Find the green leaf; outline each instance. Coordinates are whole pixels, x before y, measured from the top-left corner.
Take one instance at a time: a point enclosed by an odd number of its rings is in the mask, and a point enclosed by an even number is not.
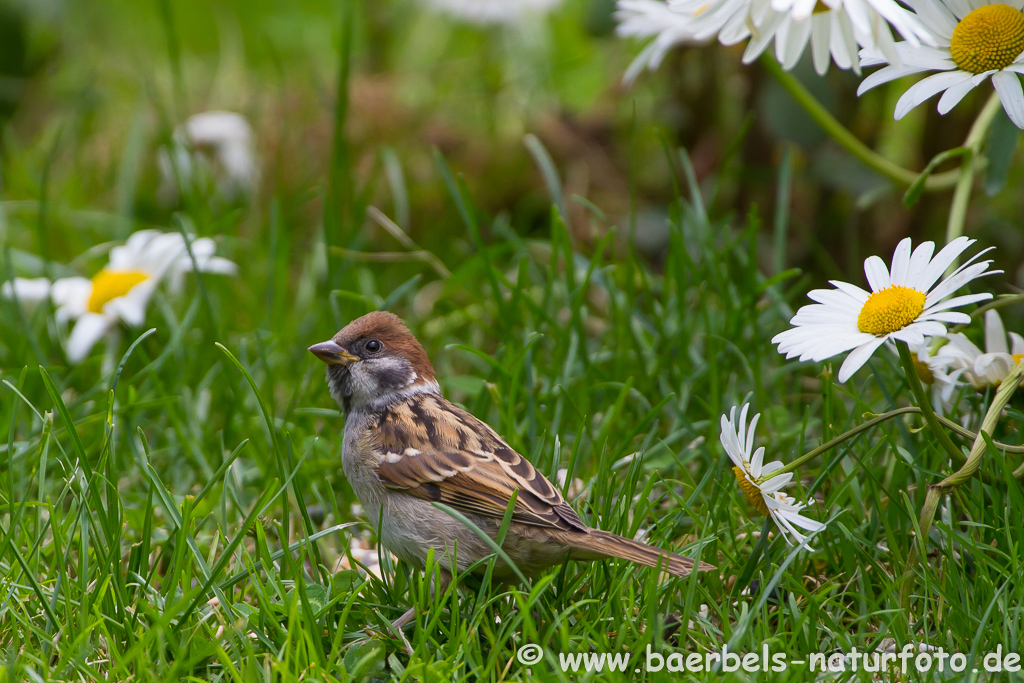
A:
[[[342,570],[333,575],[331,579],[331,593],[334,594],[348,593],[362,586],[366,582],[363,577],[357,570]]]
[[[353,644],[345,654],[343,663],[346,670],[356,678],[363,679],[375,673],[383,670],[385,661],[385,652],[383,643],[378,640],[368,640]]]
[[[307,583],[305,587],[307,600],[311,610],[314,614],[318,614],[325,608],[329,601],[328,591],[324,586],[313,583]]]
[[[961,156],[965,157],[964,163],[971,163],[970,149],[967,147],[957,147],[945,151],[935,156],[908,189],[904,195],[903,202],[905,207],[910,208],[918,201],[923,191],[928,178],[938,166],[947,161]]]

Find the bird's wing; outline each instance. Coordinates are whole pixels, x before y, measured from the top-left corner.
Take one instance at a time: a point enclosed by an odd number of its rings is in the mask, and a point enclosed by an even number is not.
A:
[[[492,518],[503,518],[514,490],[519,489],[512,519],[521,523],[550,528],[584,531],[589,529],[563,498],[558,490],[525,459],[508,446],[492,429],[472,415],[435,394],[420,394],[392,407],[382,415],[375,430],[374,447],[378,455],[377,474],[384,487],[431,501],[438,501],[464,512]]]

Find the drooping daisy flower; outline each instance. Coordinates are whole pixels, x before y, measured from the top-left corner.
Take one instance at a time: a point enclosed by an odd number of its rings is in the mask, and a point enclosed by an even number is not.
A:
[[[143,230],[133,234],[124,245],[111,248],[108,265],[90,279],[82,277],[61,278],[51,283],[47,280],[15,278],[3,293],[29,303],[49,298],[55,306],[55,318],[59,324],[76,321],[67,341],[66,351],[69,362],[78,363],[88,355],[95,343],[108,334],[115,333],[120,322],[139,327],[144,321],[148,303],[160,282],[166,277],[170,278],[172,288],[180,287],[184,273],[196,269],[206,272],[232,274],[238,270],[232,261],[214,255],[215,245],[211,238],[196,239],[191,243],[195,264],[189,256],[183,237],[177,233],[161,233],[155,230]]]
[[[1024,128],[1024,98],[1018,74],[1024,73],[1024,0],[1006,0],[1002,2],[990,2],[983,0],[907,0],[932,35],[932,42],[936,47],[916,46],[905,42],[895,45],[899,64],[877,50],[867,48],[861,52],[861,67],[887,65],[866,78],[858,89],[858,95],[878,85],[906,76],[929,72],[938,72],[916,83],[907,90],[896,104],[895,119],[899,120],[913,108],[942,91],[937,107],[940,114],[946,114],[969,92],[990,77],[1006,114],[1020,128]]]
[[[912,251],[910,238],[903,239],[895,250],[890,271],[878,256],[866,258],[864,267],[871,292],[841,281],[831,281],[836,288],[812,290],[807,296],[818,303],[802,307],[790,322],[794,327],[775,336],[772,340],[786,357],[817,362],[852,350],[840,369],[838,380],[845,383],[883,343],[901,340],[910,345],[922,344],[926,336],[946,335],[945,323],[956,324],[970,322],[969,315],[949,309],[993,298],[989,293],[948,297],[974,279],[1002,271],[988,271],[991,260],[974,263],[987,249],[977,254],[936,285],[946,270],[975,240],[960,236],[933,256],[934,242],[924,242]]]
[[[618,0],[619,35],[654,39],[631,65],[626,75],[627,83],[645,67],[655,70],[669,49],[676,45],[704,42],[716,36],[721,44],[730,45],[751,38],[743,56],[744,63],[753,62],[774,39],[777,59],[786,70],[793,68],[810,43],[816,71],[826,73],[831,58],[841,69],[858,68],[858,45],[876,47],[895,60],[894,43],[888,22],[912,44],[919,45],[921,39],[929,39],[929,33],[913,15],[893,0],[667,0]]]
[[[543,14],[560,5],[562,0],[424,0],[428,5],[457,19],[471,23],[483,25],[492,24],[515,24],[531,14]]]
[[[728,417],[721,416],[721,444],[734,464],[733,471],[741,489],[755,508],[763,514],[770,515],[779,527],[788,543],[791,535],[799,545],[806,545],[807,537],[796,528],[814,533],[825,529],[827,525],[799,514],[806,506],[780,490],[793,479],[792,473],[784,473],[760,483],[760,478],[782,468],[783,464],[779,460],[763,464],[765,450],[763,446],[753,451],[754,434],[760,414],[755,415],[748,426],[746,421],[749,404],[745,404],[740,411],[738,424],[736,420],[736,407],[732,408]]]
[[[210,111],[194,115],[175,129],[173,136],[173,156],[165,147],[159,150],[158,163],[164,181],[160,193],[167,200],[176,198],[179,186],[190,191],[211,184],[222,198],[232,200],[252,192],[256,187],[259,175],[252,128],[244,116],[228,111]]]
[[[938,355],[947,362],[954,371],[954,375],[961,377],[975,389],[981,391],[998,386],[1018,363],[1024,362],[1024,339],[1019,333],[1009,332],[1009,344],[1007,334],[1000,316],[995,310],[988,310],[985,316],[985,351],[983,352],[964,335],[960,333],[948,334],[949,342],[939,350]]]

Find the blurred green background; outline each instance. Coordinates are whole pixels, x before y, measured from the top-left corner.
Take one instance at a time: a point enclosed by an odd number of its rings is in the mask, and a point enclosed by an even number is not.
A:
[[[685,147],[718,215],[759,213],[769,235],[783,154],[792,149],[793,173],[786,265],[808,267],[822,275],[856,277],[864,256],[889,252],[900,237],[941,239],[950,193],[928,195],[910,211],[901,206],[901,193],[834,145],[758,65],[742,66],[741,48],[693,47],[673,50],[657,73],[644,73],[632,87],[623,87],[620,77],[641,45],[615,37],[612,0],[568,0],[548,17],[536,16],[518,26],[482,28],[454,21],[413,0],[351,3],[352,64],[345,131],[354,177],[371,190],[365,200],[394,215],[381,175],[381,148],[393,150],[405,171],[410,235],[429,250],[444,245],[459,223],[431,157],[436,148],[467,178],[470,194],[484,214],[506,216],[508,226],[522,236],[545,235],[549,225],[547,193],[521,139],[535,133],[563,172],[566,195],[587,198],[606,213],[610,222],[627,229],[634,208],[638,248],[656,259],[668,237],[665,221],[673,184],[666,148]],[[255,129],[264,173],[256,202],[227,220],[243,223],[243,237],[266,240],[268,210],[273,200],[295,246],[307,247],[320,228],[331,159],[343,4],[335,2],[67,2],[4,0],[0,14],[0,114],[3,118],[3,227],[15,247],[38,251],[44,235],[28,229],[44,190],[54,201],[48,220],[55,231],[68,222],[79,238],[45,246],[50,255],[64,260],[127,229],[102,214],[167,226],[172,208],[156,203],[155,151],[174,125],[192,113],[219,108],[247,115]],[[892,102],[906,87],[901,82],[856,98],[857,77],[833,68],[825,79],[815,76],[808,60],[795,73],[860,138],[907,168],[920,169],[934,155],[960,143],[989,89],[982,88],[944,118],[925,105],[900,122],[891,120]],[[1023,254],[1021,171],[1015,170],[996,197],[973,202],[967,232],[999,247],[1002,263],[1017,267]],[[586,243],[598,240],[605,229],[577,202],[569,202],[571,230]],[[377,244],[380,233],[354,221],[347,229]]]

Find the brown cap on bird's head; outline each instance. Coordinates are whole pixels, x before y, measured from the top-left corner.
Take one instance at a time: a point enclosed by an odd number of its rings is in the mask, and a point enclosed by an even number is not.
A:
[[[312,346],[309,350],[328,365],[345,365],[368,355],[381,356],[400,356],[406,358],[421,380],[435,380],[434,369],[421,345],[397,315],[384,311],[376,311],[365,315],[349,323],[333,337],[331,341]],[[377,349],[374,342],[381,344],[381,348]]]

